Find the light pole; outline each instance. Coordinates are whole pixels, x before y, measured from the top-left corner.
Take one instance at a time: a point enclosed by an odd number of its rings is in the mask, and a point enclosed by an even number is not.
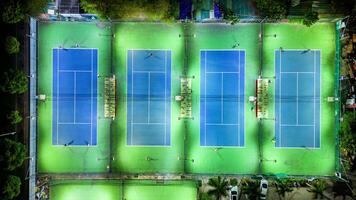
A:
[[[10,132],[8,133],[0,134],[0,137],[2,137],[10,135],[15,135],[17,133],[15,132]]]

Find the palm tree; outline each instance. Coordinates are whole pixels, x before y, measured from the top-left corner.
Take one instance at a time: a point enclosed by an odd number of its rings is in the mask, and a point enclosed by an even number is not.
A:
[[[260,195],[259,185],[258,181],[248,179],[245,179],[241,180],[241,195],[242,193],[246,195],[247,195],[248,199],[250,200],[254,200],[259,199]]]
[[[327,198],[324,194],[324,193],[327,188],[326,182],[323,180],[318,180],[314,181],[310,186],[309,184],[310,188],[306,191],[313,193],[313,198],[315,199],[319,199],[319,196],[321,200],[322,199],[325,197]]]
[[[292,185],[287,180],[283,180],[277,179],[275,183],[276,186],[276,190],[280,198],[281,199],[285,199],[286,193],[289,193],[293,191]]]
[[[213,196],[217,199],[215,200],[220,200],[222,196],[226,197],[228,195],[227,191],[228,187],[228,182],[225,178],[221,178],[219,175],[217,178],[210,178],[208,182],[208,185],[214,188],[208,191],[208,194],[211,196]]]

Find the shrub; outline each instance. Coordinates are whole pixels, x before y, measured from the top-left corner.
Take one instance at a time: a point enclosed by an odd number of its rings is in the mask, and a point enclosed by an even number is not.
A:
[[[11,112],[7,117],[10,121],[11,124],[14,125],[15,125],[21,122],[22,120],[22,116],[21,116],[19,111],[17,110],[15,110]]]
[[[2,80],[3,80],[3,82],[1,86],[0,85],[2,91],[5,92],[7,92],[13,94],[21,94],[27,91],[28,80],[27,76],[23,70],[15,70],[11,69],[7,72],[4,72]]]
[[[26,153],[26,149],[24,145],[22,143],[6,138],[7,139],[2,139],[0,142],[0,146],[2,150],[0,154],[0,161],[2,168],[6,170],[11,171],[21,166],[23,163],[27,154]]]
[[[303,20],[303,24],[307,26],[308,27],[309,27],[315,23],[319,20],[318,13],[315,11],[310,11],[312,10],[308,11],[309,12],[305,13]]]
[[[275,19],[277,20],[282,18],[285,17],[285,16],[287,12],[287,3],[282,0],[255,0],[256,6],[258,10],[263,17],[267,17],[271,19]]]
[[[18,53],[20,48],[20,44],[16,37],[10,36],[9,35],[6,39],[5,44],[5,49],[7,53],[12,54]]]
[[[21,181],[19,177],[11,175],[10,175],[8,176],[7,176],[3,184],[2,185],[1,191],[2,195],[1,194],[3,200],[9,200],[13,199],[19,195],[20,193]]]
[[[11,24],[14,24],[19,22],[24,19],[25,15],[24,11],[20,2],[12,1],[8,1],[11,2],[4,6],[2,14],[2,18],[3,22]]]

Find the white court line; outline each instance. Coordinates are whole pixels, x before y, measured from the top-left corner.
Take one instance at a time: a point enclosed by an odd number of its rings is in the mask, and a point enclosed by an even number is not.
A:
[[[164,93],[165,100],[167,97],[167,72],[166,74],[167,70],[167,51],[165,51],[165,69],[164,73],[165,72],[164,76],[165,78],[165,86],[164,90],[165,94]],[[165,112],[164,114],[165,118],[164,122],[165,124],[165,128],[164,143],[167,145],[166,141],[167,137],[167,103],[168,102],[164,101],[165,108]]]
[[[59,142],[58,144],[59,137],[58,129],[59,115],[59,57],[60,53],[59,55],[59,50],[57,50],[57,98],[56,103],[57,111],[56,115],[57,113],[56,128],[57,144],[58,146]]]
[[[83,125],[89,125],[92,123],[86,122],[60,122],[57,124],[66,125],[76,125],[74,124]]]
[[[296,124],[281,124],[281,126],[295,126],[306,127],[310,127],[315,125],[310,125]]]
[[[133,123],[131,124],[138,125],[164,125],[167,123],[140,123],[136,122],[138,123]]]
[[[297,120],[296,124],[299,124],[299,109],[298,111],[299,107],[299,101],[298,103],[299,99],[299,73],[296,73],[297,77],[296,94],[297,92],[296,97],[296,116],[297,114],[296,118],[296,122]]]
[[[134,73],[167,73],[164,71],[142,71],[138,70],[140,71],[136,70],[131,71]]]
[[[91,103],[90,107],[91,109],[90,113],[91,111],[90,117],[91,115],[91,119],[90,122],[91,120],[90,128],[91,132],[90,139],[90,145],[94,144],[93,143],[93,100],[94,102],[93,95],[94,97],[93,92],[93,83],[94,79],[93,72],[93,50],[92,48],[91,55],[91,75],[90,73],[91,77]]]
[[[134,52],[132,49],[131,54],[131,83],[132,81],[131,86],[131,144],[133,144],[133,102],[134,104],[133,97],[133,91],[134,93],[133,87],[134,83],[133,74],[133,70]]]
[[[76,121],[76,72],[73,72],[73,76],[74,84],[73,89],[74,87],[73,98],[73,105],[74,103],[73,108],[74,106],[73,110],[74,120],[74,124]]]
[[[221,103],[221,123],[224,123],[224,116],[223,118],[224,112],[224,105],[223,107],[224,100],[224,96],[223,89],[224,85],[223,80],[224,82],[224,74],[225,73],[221,72],[221,99],[220,97]]]
[[[238,81],[237,98],[239,98],[239,94],[241,93],[240,89],[240,85],[241,77],[240,70],[241,54],[240,56],[241,52],[239,51],[237,51],[239,59],[238,60]],[[241,100],[237,99],[238,100],[237,105],[237,124],[240,124],[239,109],[240,109],[240,101]],[[237,128],[238,140],[238,146],[241,146],[240,131],[240,127]]]
[[[206,96],[207,98],[206,91],[207,91],[206,88],[207,87],[206,84],[207,80],[206,82],[206,74],[207,70],[206,72],[207,58],[207,51],[203,52],[205,53],[204,68],[205,66],[204,74],[205,72],[204,77],[204,94],[205,106],[204,104],[205,108],[205,114],[204,118],[205,116],[204,124],[205,138],[204,136],[205,142],[204,140],[204,145],[206,145],[207,141],[207,137],[206,122],[207,115],[206,108],[206,102],[207,104],[206,99],[207,99]]]
[[[240,72],[206,72],[206,74],[218,74],[223,73],[226,74],[224,73],[229,74],[237,74]]]
[[[282,52],[280,49],[279,53],[280,51],[280,58],[279,75],[279,94],[280,92],[279,97],[279,123],[278,121],[279,125],[279,146],[282,146],[282,142],[281,125],[281,121],[282,123],[281,116],[281,106],[282,102],[281,93],[281,85],[282,79],[281,81],[282,73],[281,75],[282,57]]]
[[[313,131],[314,129],[313,141],[314,149],[315,147],[315,139],[316,135],[315,130],[315,109],[316,105],[315,98],[316,100],[315,90],[316,86],[315,84],[316,72],[315,74],[316,70],[316,54],[314,50],[314,67],[313,65],[314,69],[313,67],[314,73],[313,79],[314,83],[313,82],[314,89],[313,87],[314,91],[314,103],[313,107],[314,111],[313,116],[314,114],[313,119],[314,126]]]
[[[232,124],[228,123],[206,123],[206,125],[222,125],[233,126],[237,126],[240,124],[236,124],[230,123]]]
[[[69,72],[73,73],[78,72],[83,72],[84,73],[85,72],[90,73],[94,71],[91,70],[58,70],[61,72]]]
[[[283,74],[291,74],[296,73],[309,74],[314,74],[314,72],[280,72]]]
[[[151,75],[149,71],[148,74],[148,95],[147,96],[148,100],[147,98],[148,103],[147,107],[148,106],[147,110],[148,112],[147,120],[149,124],[150,122],[150,77]]]

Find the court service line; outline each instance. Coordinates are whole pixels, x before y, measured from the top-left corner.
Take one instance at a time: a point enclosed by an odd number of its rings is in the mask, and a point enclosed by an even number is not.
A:
[[[134,83],[133,74],[133,64],[134,52],[132,49],[131,54],[131,146],[133,143],[133,102],[134,104],[133,97],[133,91],[134,93],[133,87]]]
[[[238,59],[239,57],[238,62],[238,90],[237,88],[238,93],[237,93],[239,97],[240,91],[240,87],[241,75],[240,73],[241,69],[240,71],[241,65],[240,66],[241,58],[241,51],[238,51]],[[239,113],[240,105],[240,101],[238,101],[237,104],[237,122],[239,125],[240,121]],[[237,128],[238,140],[238,146],[241,146],[240,131],[240,127]]]
[[[224,112],[224,105],[223,107],[224,101],[224,93],[223,91],[224,85],[223,81],[224,83],[224,74],[225,73],[221,72],[221,99],[220,97],[221,103],[221,123],[225,122],[224,121],[224,116],[223,118]]]
[[[164,70],[165,74],[164,73],[165,80],[164,97],[167,98],[167,93],[166,95],[167,91],[167,51],[165,51],[165,72]],[[168,102],[164,101],[165,108],[165,112],[164,114],[165,118],[164,123],[165,121],[164,125],[165,123],[165,129],[164,142],[167,146],[166,142],[167,136],[167,103]]]
[[[92,145],[93,143],[93,100],[94,102],[93,98],[94,94],[93,96],[93,83],[94,79],[93,72],[94,69],[93,64],[94,63],[93,60],[93,48],[91,51],[91,74],[90,72],[91,78],[91,100],[90,104],[91,102],[90,108],[91,116],[90,114],[91,118],[90,129],[91,129],[90,140],[91,143],[89,144]]]
[[[148,72],[148,95],[147,96],[148,100],[147,98],[148,104],[148,115],[147,120],[149,124],[150,122],[150,80],[151,74],[152,73]]]
[[[279,97],[279,123],[278,121],[279,125],[279,146],[282,146],[282,142],[281,125],[281,121],[282,123],[281,116],[281,106],[282,102],[281,95],[281,85],[282,81],[281,76],[282,78],[281,70],[282,72],[281,68],[282,64],[282,50],[280,50],[280,58],[279,75],[279,94],[280,92]]]
[[[204,76],[204,97],[205,105],[204,103],[205,109],[204,107],[205,111],[204,118],[205,118],[204,123],[204,130],[205,134],[204,139],[204,145],[206,146],[207,139],[207,135],[206,126],[207,128],[206,121],[206,115],[207,117],[206,108],[206,74],[207,70],[206,72],[207,58],[207,51],[205,51],[204,62],[204,70],[205,68],[204,73],[205,73]]]
[[[206,123],[206,125],[221,125],[234,126],[239,126],[239,124],[227,123]]]
[[[314,51],[314,67],[313,65],[314,69],[313,67],[314,74],[313,78],[314,84],[313,83],[314,89],[313,87],[314,91],[314,103],[313,107],[314,111],[313,115],[314,113],[313,119],[314,117],[314,124],[313,131],[314,129],[313,139],[313,143],[315,149],[315,139],[316,135],[315,130],[316,126],[315,128],[316,121],[315,118],[315,114],[316,108],[315,110],[316,104],[316,97],[315,93],[316,95],[315,89],[316,91],[315,87],[316,88],[315,82],[316,76],[316,51]]]
[[[297,86],[296,90],[297,94],[296,95],[296,108],[297,106],[296,112],[296,116],[297,114],[296,119],[296,124],[299,124],[299,109],[298,111],[299,107],[299,74],[298,72],[296,73],[297,77],[297,83],[296,88]]]
[[[74,83],[73,90],[74,88],[73,97],[73,105],[74,103],[73,107],[74,123],[76,122],[76,72],[73,72],[73,77]]]
[[[56,123],[56,130],[57,146],[59,143],[58,144],[59,137],[59,132],[58,134],[59,128],[58,129],[59,115],[59,63],[60,65],[59,58],[59,50],[57,50],[57,94],[56,105],[57,109],[56,112],[57,116]]]

